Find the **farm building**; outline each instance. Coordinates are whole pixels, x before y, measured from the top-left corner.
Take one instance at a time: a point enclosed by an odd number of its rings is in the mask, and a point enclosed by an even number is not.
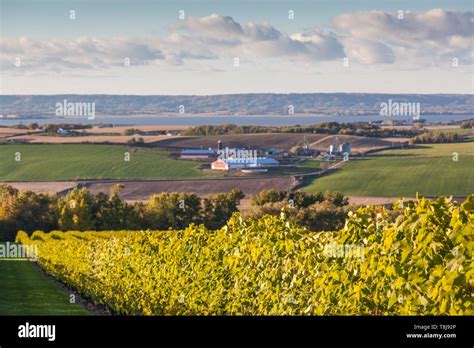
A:
[[[232,159],[218,160],[211,163],[211,168],[215,170],[237,170],[247,168],[252,168],[267,167],[278,166],[279,162],[272,158],[260,157],[262,158],[250,159]]]
[[[348,155],[352,155],[352,151],[351,146],[349,143],[344,143],[339,146],[339,151],[342,155],[343,154],[347,153]]]
[[[352,151],[351,146],[349,143],[345,143],[339,144],[336,139],[336,141],[335,143],[330,145],[329,149],[328,154],[336,156],[341,156],[345,154],[346,152],[348,155],[352,155]]]
[[[68,135],[69,133],[67,129],[59,128],[56,133],[60,135]]]
[[[210,150],[200,149],[188,149],[190,150],[185,150],[181,151],[180,156],[180,158],[185,159],[206,159],[211,157],[215,155],[214,151]]]

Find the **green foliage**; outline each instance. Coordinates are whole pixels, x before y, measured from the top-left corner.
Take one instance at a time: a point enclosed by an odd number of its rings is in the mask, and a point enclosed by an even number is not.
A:
[[[138,134],[142,134],[141,133],[140,129],[133,128],[129,128],[125,130],[123,134],[127,136]]]
[[[283,191],[265,190],[251,197],[251,207],[245,210],[244,215],[248,217],[259,218],[267,214],[277,216],[284,210],[288,220],[313,231],[333,231],[342,228],[350,207],[346,207],[349,199],[339,192],[330,191],[313,193],[308,193],[300,191],[292,192],[288,194]]]
[[[180,229],[184,228],[190,224],[195,222],[199,222],[200,216],[199,217],[201,201],[197,195],[185,193],[163,193],[158,195],[154,195],[150,197],[145,207],[145,216],[151,229],[165,229],[169,228]]]
[[[394,222],[387,218],[387,211],[382,208],[366,207],[350,214],[344,228],[336,232],[314,233],[289,222],[283,217],[267,216],[257,219],[243,219],[237,214],[222,229],[212,232],[202,226],[192,226],[180,231],[150,232],[72,232],[56,234],[39,234],[30,239],[24,234],[18,235],[22,243],[35,243],[39,250],[38,262],[47,272],[77,289],[96,303],[106,305],[117,313],[137,315],[473,315],[474,260],[473,253],[474,195],[460,207],[449,199],[442,197],[434,201],[422,199],[414,203],[400,201],[397,205],[400,214]],[[343,246],[343,252],[330,252],[333,247]]]
[[[274,189],[268,189],[262,191],[256,195],[252,196],[250,201],[252,205],[258,206],[262,206],[266,204],[267,203],[272,203],[279,202],[285,200],[287,196],[287,192],[283,191],[278,191]]]
[[[55,196],[51,196],[44,194],[36,194],[30,191],[19,191],[7,185],[0,185],[0,241],[13,240],[17,231],[21,229],[31,232],[36,229],[51,230],[57,228],[57,200]]]
[[[203,199],[202,217],[202,221],[207,228],[214,229],[220,228],[227,222],[234,212],[238,211],[238,206],[244,195],[240,190],[234,189],[229,192],[212,195]]]
[[[139,202],[130,204],[120,198],[119,194],[124,185],[113,185],[110,196],[101,192],[94,196],[86,189],[72,189],[65,198],[56,195],[38,194],[28,191],[21,192],[7,185],[0,185],[0,241],[13,240],[17,231],[23,230],[30,234],[36,230],[50,231],[55,229],[66,230],[112,230],[135,229],[182,229],[193,223],[204,223],[206,227],[214,229],[221,228],[238,208],[240,201],[244,196],[240,190],[233,190],[229,192],[209,196],[203,200],[194,193],[164,193],[150,197],[146,204]]]
[[[61,201],[59,208],[60,214],[58,222],[59,228],[63,230],[85,230],[94,228],[95,221],[92,213],[93,211],[94,197],[84,188],[82,189],[74,189],[68,193],[64,201]]]
[[[463,142],[464,138],[457,133],[450,133],[442,132],[436,131],[438,132],[430,132],[421,134],[414,137],[411,141],[412,144],[439,143],[450,143]]]
[[[112,194],[110,198],[101,192],[96,195],[91,213],[95,221],[95,229],[100,230],[105,230],[110,229],[114,230],[125,229],[133,229],[140,228],[140,218],[138,212],[133,205],[128,204],[126,201],[120,199],[117,194]]]

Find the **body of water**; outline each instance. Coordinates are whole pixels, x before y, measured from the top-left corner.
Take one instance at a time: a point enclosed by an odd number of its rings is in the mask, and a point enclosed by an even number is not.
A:
[[[132,126],[149,125],[188,125],[192,126],[205,125],[235,124],[240,125],[279,126],[312,125],[330,121],[339,122],[373,121],[386,119],[399,120],[411,120],[411,117],[404,117],[366,116],[362,115],[352,116],[253,116],[231,116],[227,115],[225,116],[97,116],[94,120],[89,120],[85,117],[81,117],[26,119],[9,118],[7,119],[0,119],[0,125],[7,126],[20,124],[25,124],[36,123],[41,124],[76,123],[90,124],[105,123],[111,123],[115,125],[128,125]],[[474,117],[471,115],[424,115],[420,118],[426,119],[429,123],[468,119]]]

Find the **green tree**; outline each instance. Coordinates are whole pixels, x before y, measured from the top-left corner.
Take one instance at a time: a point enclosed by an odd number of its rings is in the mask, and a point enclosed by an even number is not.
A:
[[[58,225],[61,230],[92,230],[95,228],[94,209],[94,198],[86,188],[80,189],[76,188],[69,192],[64,200],[59,202],[59,212],[60,210]]]
[[[229,220],[233,213],[238,211],[238,206],[245,195],[240,190],[234,189],[229,192],[212,195],[203,199],[202,216],[202,221],[207,228],[214,229],[222,227]]]
[[[261,206],[267,203],[272,203],[279,202],[285,199],[287,195],[288,194],[284,191],[279,191],[272,189],[267,189],[269,190],[264,190],[257,194],[251,197],[251,201],[250,199],[252,205]]]
[[[196,195],[192,193],[162,193],[160,194],[151,196],[145,206],[145,217],[151,228],[156,229],[169,229],[167,228],[181,229],[186,227],[192,223],[196,223],[200,222],[200,211],[201,199]]]

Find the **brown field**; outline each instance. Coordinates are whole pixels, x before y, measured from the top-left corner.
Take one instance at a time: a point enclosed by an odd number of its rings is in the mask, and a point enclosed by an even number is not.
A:
[[[124,144],[128,141],[134,138],[133,136],[122,136],[118,135],[114,136],[101,135],[80,136],[76,137],[70,136],[55,136],[33,135],[21,135],[19,136],[10,137],[9,140],[18,140],[25,141],[29,143],[40,143],[63,144],[90,143],[105,143]],[[144,141],[146,143],[154,143],[161,140],[166,139],[170,139],[174,136],[158,135],[160,136],[140,136]]]
[[[120,193],[121,198],[130,201],[145,201],[153,194],[177,192],[182,192],[195,193],[200,196],[204,197],[211,194],[227,192],[233,189],[240,189],[245,194],[247,198],[263,190],[271,188],[281,190],[287,190],[290,186],[292,182],[291,177],[275,177],[271,178],[249,178],[215,179],[189,180],[162,180],[140,181],[75,181],[29,182],[5,182],[4,184],[10,185],[22,191],[30,190],[37,193],[59,193],[66,194],[68,190],[78,187],[86,187],[91,193],[96,194],[100,192],[109,193],[113,185],[120,183],[125,186]]]
[[[273,147],[288,150],[299,144],[301,145],[305,136],[311,148],[323,151],[327,151],[330,145],[334,143],[337,139],[339,143],[347,142],[351,144],[353,152],[364,153],[370,150],[392,147],[392,142],[382,140],[382,139],[357,136],[343,135],[310,134],[294,133],[264,133],[262,134],[244,134],[216,136],[190,137],[176,137],[172,139],[167,139],[156,142],[154,145],[158,146],[184,148],[202,148],[215,147],[218,140],[222,141],[224,147],[247,147],[263,149]]]
[[[215,147],[218,140],[222,141],[224,147],[242,147],[269,148],[273,147],[287,149],[297,145],[303,141],[305,134],[308,141],[311,142],[321,139],[327,135],[313,134],[281,133],[261,133],[259,134],[246,134],[230,135],[214,136],[192,137],[181,137],[172,139],[168,139],[157,142],[155,145],[160,146],[174,147],[191,148],[200,148]]]
[[[148,144],[152,144],[157,147],[186,148],[201,148],[216,147],[217,141],[221,140],[224,147],[251,148],[263,149],[272,147],[289,150],[296,145],[301,145],[305,136],[312,148],[322,151],[327,151],[330,145],[334,143],[337,139],[339,143],[349,142],[352,146],[353,152],[360,153],[392,146],[392,142],[403,141],[407,139],[397,138],[386,140],[366,137],[343,135],[308,134],[296,133],[262,133],[260,134],[245,134],[197,137],[160,135],[152,136],[139,136]],[[26,134],[14,136],[21,130],[7,129],[8,139],[32,143],[70,144],[85,143],[102,143],[125,144],[134,137],[121,135],[128,127],[114,127],[106,128],[85,130],[85,133],[105,133],[103,135],[71,136],[56,136],[36,134]],[[145,131],[160,130],[168,126],[144,126],[136,127]],[[0,127],[0,139],[3,131]],[[104,135],[115,132],[116,135]]]
[[[56,193],[67,190],[72,189],[77,186],[77,182],[69,182],[63,181],[65,182],[3,182],[5,183],[0,182],[0,184],[6,184],[15,188],[21,191],[32,191],[36,193],[47,193],[51,194]]]
[[[29,132],[32,133],[36,132],[32,130],[18,129],[11,128],[5,127],[0,127],[0,139],[14,136],[17,134],[25,134]]]
[[[292,182],[291,177],[276,177],[272,178],[222,179],[190,180],[182,180],[170,181],[166,180],[160,181],[131,181],[121,182],[124,186],[120,193],[121,198],[130,201],[142,201],[148,199],[151,195],[166,192],[185,192],[194,193],[200,196],[206,196],[217,193],[227,192],[233,189],[240,189],[248,198],[253,195],[263,190],[272,188],[280,190],[287,190],[290,186]],[[120,182],[103,182],[98,181],[94,182],[86,182],[85,187],[95,195],[99,192],[109,193],[112,186]]]
[[[359,205],[388,205],[392,204],[400,198],[396,197],[387,197],[365,196],[349,196],[349,202],[350,204]]]
[[[96,194],[100,192],[109,193],[112,186],[119,183],[125,185],[120,194],[121,198],[129,202],[146,201],[151,195],[166,192],[192,192],[202,197],[221,192],[227,192],[234,188],[240,189],[246,196],[241,202],[240,208],[245,208],[249,206],[250,197],[266,189],[286,190],[290,187],[291,182],[289,177],[275,177],[258,179],[254,178],[240,179],[208,179],[204,180],[150,181],[93,181],[81,182],[77,181],[37,182],[10,182],[4,183],[22,191],[30,190],[36,193],[59,193],[64,195],[70,190],[76,187],[86,187],[91,193]],[[349,196],[349,203],[356,205],[391,205],[400,198],[397,197],[358,196]],[[455,198],[456,201],[463,202],[465,198]]]
[[[347,143],[351,144],[352,149],[353,153],[364,153],[371,150],[380,149],[392,146],[392,142],[382,140],[382,139],[370,137],[366,137],[347,135],[330,135],[323,138],[310,144],[310,147],[322,151],[327,151],[330,145],[336,142],[336,137],[339,144],[343,143]]]
[[[171,125],[172,126],[123,126],[111,127],[92,129],[88,129],[80,130],[78,131],[86,133],[103,134],[111,133],[118,134],[123,134],[126,130],[131,128],[136,129],[143,131],[162,131],[181,130],[185,130],[191,127],[189,126],[178,126],[180,125],[175,126]]]
[[[386,141],[392,143],[404,142],[408,142],[413,138],[398,137],[394,137],[392,138],[383,138],[380,140]]]

